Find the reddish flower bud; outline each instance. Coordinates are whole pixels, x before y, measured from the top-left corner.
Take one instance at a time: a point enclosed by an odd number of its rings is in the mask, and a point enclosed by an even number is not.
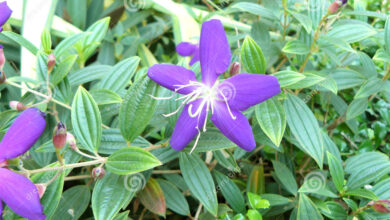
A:
[[[6,77],[5,72],[0,69],[0,84],[2,84],[6,81]]]
[[[384,213],[390,213],[390,200],[380,200],[376,201],[370,201],[368,205],[372,206],[373,210],[377,211],[375,212]]]
[[[342,2],[337,0],[338,1],[335,1],[329,6],[328,11],[332,14],[337,12],[337,11],[343,3]]]
[[[40,198],[42,198],[47,188],[47,186],[43,184],[35,184],[36,188],[37,188],[37,192],[38,192]]]
[[[77,150],[78,150],[76,143],[75,137],[71,134],[72,133],[67,132],[66,141],[67,144],[70,144],[68,145],[72,148],[70,149]]]
[[[11,101],[10,100],[9,105],[12,110],[21,111],[26,110],[27,108],[24,104],[18,101]]]
[[[229,71],[231,77],[236,75],[240,73],[241,71],[241,66],[239,62],[233,62],[230,69],[230,73]]]
[[[4,54],[3,48],[0,48],[0,70],[2,70],[4,65],[6,61]]]
[[[48,57],[48,65],[47,63],[48,67],[48,71],[51,72],[52,72],[53,69],[56,63],[56,59],[54,55],[55,54],[50,54]]]
[[[67,136],[66,127],[62,122],[59,122],[57,126],[55,127],[53,135],[53,144],[57,149],[61,149],[62,148],[66,145],[66,140]]]
[[[92,177],[95,179],[102,179],[105,175],[106,172],[104,168],[98,167],[97,167],[93,169],[92,172]]]

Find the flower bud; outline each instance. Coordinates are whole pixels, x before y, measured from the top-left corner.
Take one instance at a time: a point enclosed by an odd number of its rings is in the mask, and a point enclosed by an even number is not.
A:
[[[328,9],[329,13],[333,14],[337,12],[337,11],[340,7],[342,4],[342,2],[341,2],[337,0],[335,1],[331,4],[330,5]]]
[[[66,130],[66,126],[61,122],[60,121],[54,130],[53,137],[53,144],[57,149],[61,149],[62,148],[66,145],[67,134]]]
[[[43,184],[35,184],[36,188],[37,188],[37,192],[38,192],[40,198],[42,198],[47,188],[47,186]]]
[[[241,66],[239,62],[233,62],[230,69],[230,73],[229,71],[231,77],[236,75],[240,73],[241,71]]]
[[[104,168],[98,167],[97,167],[93,169],[92,172],[92,177],[95,179],[102,179],[105,175],[106,172]]]
[[[68,143],[70,147],[72,150],[77,150],[77,148],[76,141],[74,137],[71,133],[67,132],[66,141],[67,145]]]
[[[382,213],[390,213],[390,200],[379,200],[377,201],[371,201],[367,204],[373,207],[371,208],[377,212]]]
[[[4,71],[0,69],[0,84],[3,84],[6,80],[6,76]]]
[[[27,108],[24,104],[18,101],[11,101],[10,100],[9,105],[12,110],[21,111],[26,110]]]
[[[48,56],[48,61],[47,65],[48,67],[48,71],[49,73],[52,72],[53,69],[56,63],[56,59],[54,55],[55,54],[51,54],[49,55]]]
[[[4,54],[3,48],[0,47],[0,70],[2,70],[6,60]]]

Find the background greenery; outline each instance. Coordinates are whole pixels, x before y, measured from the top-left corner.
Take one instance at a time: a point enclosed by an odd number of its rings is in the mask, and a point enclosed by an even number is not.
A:
[[[62,173],[48,188],[42,200],[48,219],[163,219],[184,219],[188,218],[215,219],[389,219],[390,215],[375,212],[368,202],[390,199],[389,133],[390,129],[390,35],[389,2],[377,0],[351,0],[334,14],[327,13],[332,0],[269,0],[249,1],[143,0],[139,1],[109,0],[57,0],[51,13],[65,20],[55,26],[49,21],[42,35],[40,47],[28,41],[25,33],[21,34],[22,22],[15,19],[11,20],[0,37],[0,41],[5,47],[7,62],[4,70],[10,83],[26,83],[27,87],[42,94],[48,94],[46,80],[48,55],[54,52],[57,62],[49,80],[54,102],[39,104],[40,108],[47,112],[58,112],[58,117],[76,137],[79,148],[84,152],[99,157],[108,158],[104,167],[107,171],[104,178],[95,181],[91,176],[93,166],[81,166]],[[211,18],[221,19],[226,28],[233,54],[233,60],[241,63],[243,71],[260,74],[272,74],[278,77],[283,90],[282,94],[244,112],[250,119],[258,148],[249,153],[239,149],[216,129],[211,128],[202,136],[194,153],[188,154],[191,144],[182,152],[176,152],[167,145],[177,117],[164,118],[162,114],[177,109],[177,103],[170,101],[156,101],[147,95],[169,96],[170,92],[158,86],[146,77],[147,68],[156,63],[171,63],[187,66],[189,59],[178,57],[174,46],[184,40],[197,42],[201,23]],[[44,167],[59,166],[51,138],[56,119],[50,114],[45,133],[27,156],[22,158],[25,169],[34,170]],[[15,99],[29,106],[46,100],[40,96],[9,85],[0,85],[0,136],[6,132],[17,112],[9,109],[8,102]],[[33,78],[20,73],[22,46],[35,55],[36,66],[32,71]],[[94,160],[83,157],[67,147],[62,150],[67,165]],[[31,174],[31,179],[36,183],[48,182],[56,172]],[[10,210],[6,210],[4,219],[18,219]],[[71,33],[64,30],[65,25],[73,25]],[[196,64],[191,68],[198,74],[201,68]]]

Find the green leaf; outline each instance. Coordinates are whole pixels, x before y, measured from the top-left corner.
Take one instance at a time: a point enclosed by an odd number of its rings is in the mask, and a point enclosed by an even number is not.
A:
[[[103,78],[105,75],[111,71],[112,67],[107,65],[93,65],[81,69],[71,73],[68,76],[71,86],[79,86],[79,85]]]
[[[158,182],[162,189],[164,193],[166,204],[168,208],[177,213],[181,215],[186,216],[190,214],[189,206],[187,201],[183,194],[181,193],[175,185],[165,180],[158,179]]]
[[[98,105],[103,105],[110,104],[121,103],[122,102],[122,98],[116,93],[115,92],[108,89],[92,89],[94,90],[90,90],[90,93]]]
[[[261,197],[264,199],[268,200],[270,204],[270,206],[280,206],[285,205],[291,202],[290,201],[288,198],[287,198],[277,194],[261,194]]]
[[[365,98],[378,92],[382,89],[385,84],[386,83],[382,80],[378,78],[372,78],[367,81],[367,82],[363,84],[359,90],[357,92],[354,98],[356,99]]]
[[[385,49],[388,55],[390,55],[390,18],[388,15],[387,17],[384,30],[385,34],[384,32],[385,48]]]
[[[326,80],[326,78],[316,72],[306,72],[302,74],[306,77],[305,78],[294,84],[289,86],[286,86],[286,88],[293,89],[298,89],[307,88],[322,82]]]
[[[135,82],[124,97],[124,101],[121,106],[119,116],[119,126],[122,134],[125,139],[129,142],[131,142],[142,133],[152,118],[155,111],[156,104],[156,100],[149,95],[156,96],[157,90],[157,84],[152,81],[147,77],[145,77]]]
[[[288,169],[286,165],[278,161],[273,160],[272,162],[275,172],[275,174],[277,178],[284,188],[293,195],[295,196],[297,195],[298,187],[294,176],[292,172]]]
[[[349,196],[354,196],[362,198],[365,198],[370,200],[374,200],[375,201],[380,199],[372,192],[372,191],[364,189],[353,189],[355,190],[350,190],[345,193],[344,195]]]
[[[92,208],[95,220],[112,220],[121,209],[126,207],[135,195],[136,191],[136,187],[138,190],[143,187],[142,184],[145,184],[145,178],[141,176],[133,181],[128,181],[130,176],[119,176],[108,172],[103,179],[99,180],[96,184],[93,191],[92,198]],[[136,183],[139,185],[135,186],[131,183]]]
[[[245,201],[243,196],[239,188],[238,187],[230,178],[223,174],[219,172],[214,170],[213,173],[214,176],[221,192],[224,197],[229,205],[230,205],[235,212],[244,213],[245,211]]]
[[[232,9],[237,9],[241,11],[248,12],[255,15],[261,16],[270,20],[278,20],[278,17],[275,16],[272,11],[268,9],[263,7],[262,5],[253,3],[245,2],[240,2],[235,4],[230,7]]]
[[[333,155],[329,152],[327,152],[327,156],[329,167],[330,173],[332,177],[332,180],[335,185],[337,190],[340,192],[343,190],[344,184],[344,171],[341,162]]]
[[[64,184],[65,172],[61,172],[58,177],[58,178],[53,181],[47,188],[42,198],[41,199],[41,204],[42,204],[44,208],[44,212],[47,218],[50,219],[54,214],[55,213],[61,198],[62,193]],[[58,171],[51,171],[53,172],[48,172],[36,174],[30,179],[36,184],[41,183],[45,183],[49,181],[54,177],[57,175]],[[58,163],[50,165],[47,167],[51,167],[58,166]]]
[[[252,209],[248,210],[248,211],[246,215],[249,219],[250,220],[261,220],[263,219],[261,214],[256,210],[255,209]]]
[[[195,153],[191,154],[184,153],[180,153],[179,159],[180,165],[180,169],[182,172],[183,177],[185,181],[193,196],[199,200],[209,212],[215,216],[217,215],[218,204],[216,192],[215,185],[209,170],[203,161]]]
[[[354,99],[350,105],[348,107],[346,115],[347,120],[350,120],[364,113],[368,106],[368,99],[366,98],[361,98],[359,99]]]
[[[230,171],[239,172],[240,172],[240,168],[236,162],[236,161],[232,154],[228,151],[223,150],[219,150],[213,152],[215,158],[218,162],[218,164],[224,167]]]
[[[96,153],[100,144],[102,133],[102,128],[101,126],[102,122],[100,113],[97,105],[90,94],[83,87],[79,87],[78,91],[77,91],[73,101],[71,114],[73,130],[78,140],[84,148],[91,152]]]
[[[203,152],[214,151],[224,149],[232,148],[238,146],[232,142],[221,133],[218,129],[212,128],[211,129],[207,129],[207,132],[203,133],[200,138],[196,147],[193,152]],[[195,142],[196,141],[192,141],[185,149],[182,150],[185,152],[190,152]]]
[[[336,69],[334,70],[333,70],[331,75],[335,80],[337,84],[338,89],[341,90],[352,88],[360,85],[365,82],[365,77],[361,74],[360,73],[353,70],[347,69]]]
[[[90,32],[92,34],[90,34],[82,41],[81,45],[82,51],[82,55],[80,55],[80,59],[84,62],[92,55],[100,44],[106,34],[107,31],[109,26],[110,18],[111,17],[106,17],[96,22],[87,29],[86,32]],[[80,45],[76,45],[76,49],[80,47]]]
[[[22,47],[26,48],[28,50],[33,54],[35,55],[38,53],[39,49],[29,41],[22,36],[16,33],[7,31],[4,31],[0,33],[11,39],[17,43]]]
[[[247,182],[247,192],[251,192],[257,194],[261,194],[265,192],[265,183],[264,166],[262,165],[254,165],[249,175]]]
[[[263,53],[261,49],[253,39],[249,36],[247,36],[244,41],[241,51],[241,58],[244,66],[247,72],[252,73],[265,74],[267,66],[266,63]]]
[[[282,50],[283,52],[291,54],[304,55],[309,53],[310,52],[310,48],[306,44],[301,41],[297,40],[289,40],[285,45]]]
[[[299,13],[298,13],[288,10],[288,14],[289,12],[294,18],[298,20],[305,29],[307,33],[311,33],[312,29],[312,22],[310,18],[306,15]]]
[[[328,33],[327,36],[337,39],[341,39],[349,43],[352,43],[361,41],[374,35],[377,33],[375,29],[370,25],[364,22],[356,20],[349,19],[347,20],[341,20],[336,23]]]
[[[164,194],[162,189],[159,184],[155,179],[151,178],[150,178],[147,183],[144,189],[138,194],[138,198],[139,198],[143,206],[153,213],[154,213],[165,218],[166,212],[166,206]]]
[[[306,76],[298,72],[286,70],[284,71],[280,71],[276,73],[272,74],[273,75],[278,78],[281,88],[285,88],[291,85],[295,84],[304,79],[305,79]]]
[[[270,205],[269,201],[261,198],[262,197],[258,195],[250,192],[247,192],[247,194],[250,206],[254,209],[265,209],[270,207]]]
[[[321,169],[323,164],[324,149],[324,145],[322,136],[320,132],[320,128],[316,119],[313,113],[301,99],[293,95],[289,94],[284,106],[285,108],[287,118],[287,122],[291,131],[298,142],[300,148],[309,155],[316,161]]]
[[[54,51],[54,54],[56,58],[60,58],[66,54],[67,54],[70,49],[78,42],[83,38],[87,36],[89,34],[87,33],[79,33],[70,36],[61,41],[56,47]]]
[[[54,70],[51,76],[51,83],[54,85],[56,85],[60,83],[66,76],[69,73],[77,59],[77,55],[73,55],[69,56],[63,60],[58,65]]]
[[[311,220],[316,219],[314,220],[322,219],[324,219],[323,218],[314,204],[309,197],[307,197],[304,193],[300,193],[299,195],[299,199],[297,215],[297,219],[302,220]]]
[[[111,172],[120,175],[128,175],[140,172],[151,169],[158,166],[163,165],[154,155],[149,152],[137,147],[126,147],[128,148],[123,148],[117,151],[108,157],[106,164],[107,169]]]
[[[320,208],[322,213],[326,216],[331,219],[337,220],[341,220],[348,219],[348,215],[346,210],[340,203],[331,201],[329,201],[325,203],[326,207]]]
[[[272,98],[267,100],[263,102],[255,107],[255,111],[257,120],[260,126],[264,132],[276,146],[279,146],[284,134],[286,126],[286,114],[283,107],[282,103],[275,97]]]
[[[378,49],[376,52],[375,57],[374,55],[373,60],[381,61],[383,62],[390,63],[390,54],[389,54],[384,50],[381,48],[382,49]]]
[[[57,219],[68,220],[79,219],[81,216],[85,211],[87,209],[90,202],[91,194],[90,190],[87,186],[83,185],[78,185],[66,190],[63,194],[61,198],[60,202],[52,219]]]
[[[111,72],[107,73],[105,76],[96,87],[99,88],[108,89],[118,93],[129,85],[130,81],[136,70],[140,61],[139,57],[133,57],[123,60],[114,66],[111,70]]]
[[[86,0],[82,0],[74,1],[70,0],[72,1],[67,1],[67,6],[66,8],[72,22],[72,24],[73,24],[81,29],[84,29],[86,25],[87,11],[87,7],[88,1]]]

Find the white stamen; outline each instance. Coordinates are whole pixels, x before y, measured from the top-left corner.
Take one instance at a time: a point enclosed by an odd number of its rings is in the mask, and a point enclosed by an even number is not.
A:
[[[148,94],[150,97],[156,100],[168,100],[173,98],[174,96],[174,94],[173,94],[169,97],[156,97],[150,94]]]
[[[224,94],[220,91],[218,89],[219,92],[222,96],[224,100],[224,102],[225,102],[230,115],[231,115],[232,119],[235,120],[236,120],[236,115],[235,117],[231,111],[230,107],[228,103],[228,101]]]

